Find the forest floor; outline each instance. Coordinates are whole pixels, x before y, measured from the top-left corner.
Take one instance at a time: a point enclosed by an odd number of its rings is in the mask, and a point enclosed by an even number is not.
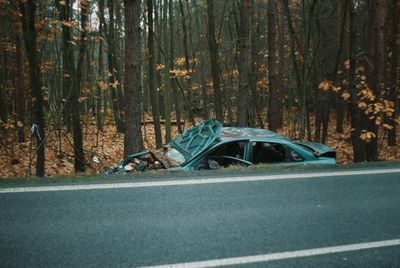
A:
[[[123,134],[117,133],[114,122],[110,117],[104,121],[104,131],[97,131],[95,118],[85,117],[82,120],[84,139],[85,156],[87,164],[86,173],[91,174],[102,173],[105,169],[117,165],[123,158]],[[16,127],[6,128],[1,135],[3,136],[1,144],[0,157],[0,177],[25,177],[35,175],[36,144],[29,136],[29,132],[26,132],[26,141],[22,143],[17,143],[16,132]],[[46,131],[46,167],[45,172],[46,176],[63,175],[70,175],[74,174],[74,164],[73,155],[72,134],[65,129],[58,131],[54,125],[48,123]],[[333,130],[335,121],[333,116],[330,121],[330,127],[327,141],[327,145],[333,148],[337,151],[337,164],[349,164],[353,162],[353,152],[350,140],[350,126],[349,122],[345,121],[344,126],[344,133],[337,133]],[[378,142],[379,146],[379,160],[400,160],[400,146],[396,146],[388,147],[386,139],[380,138]],[[154,128],[150,123],[142,127],[143,139],[145,148],[151,149],[155,147]],[[289,136],[289,127],[285,127],[277,131],[282,135]],[[178,134],[176,126],[172,126],[172,138]],[[397,128],[398,145],[400,142],[400,128]],[[189,124],[185,124],[185,129],[192,127]],[[385,136],[381,134],[380,137]]]

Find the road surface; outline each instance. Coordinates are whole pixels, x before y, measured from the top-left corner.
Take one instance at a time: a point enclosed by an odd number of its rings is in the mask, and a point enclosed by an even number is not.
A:
[[[28,187],[0,188],[0,267],[132,267],[172,265],[190,267],[213,267],[222,265],[240,267],[400,267],[400,169],[392,169],[277,175],[190,179],[135,181],[102,184],[52,185]]]

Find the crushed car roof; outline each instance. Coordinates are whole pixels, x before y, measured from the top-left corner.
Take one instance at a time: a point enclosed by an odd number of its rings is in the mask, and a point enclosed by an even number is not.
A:
[[[248,128],[240,127],[222,127],[220,132],[220,136],[218,136],[222,139],[243,138],[272,138],[283,139],[287,139],[287,138],[272,131],[264,129]]]

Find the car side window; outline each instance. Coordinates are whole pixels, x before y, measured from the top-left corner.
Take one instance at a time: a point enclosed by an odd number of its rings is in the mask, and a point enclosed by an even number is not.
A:
[[[287,160],[286,154],[287,155],[285,147],[281,144],[280,143],[260,142],[254,142],[252,143],[253,151],[253,164],[266,163],[271,163],[286,162]]]
[[[197,167],[197,169],[209,169],[213,170],[218,169],[221,167],[228,167],[234,165],[246,165],[246,161],[244,160],[245,156],[245,150],[247,141],[240,141],[238,142],[231,142],[223,144],[214,149],[201,161]]]
[[[209,156],[228,156],[241,159],[244,159],[244,154],[245,150],[246,142],[242,141],[240,142],[232,142],[223,144],[215,149]]]
[[[287,153],[287,158],[289,162],[299,162],[304,161],[304,158],[297,152],[293,149],[292,148],[288,148]]]

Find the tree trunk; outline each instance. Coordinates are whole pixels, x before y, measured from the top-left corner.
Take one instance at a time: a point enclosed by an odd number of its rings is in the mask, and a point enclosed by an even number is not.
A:
[[[351,140],[353,148],[354,162],[361,162],[366,160],[366,148],[365,141],[360,138],[361,134],[361,131],[366,125],[364,112],[360,109],[358,107],[359,98],[357,89],[355,68],[356,64],[356,49],[357,45],[356,40],[356,28],[354,20],[355,14],[355,9],[353,4],[351,1],[349,11],[349,58],[350,62],[349,67],[349,73],[350,79],[349,84],[351,92],[350,116],[351,120],[351,127],[353,131],[351,131]]]
[[[163,9],[163,33],[164,37],[163,41],[164,47],[164,87],[163,85],[164,93],[164,107],[165,129],[165,141],[166,143],[170,142],[171,138],[171,115],[172,105],[171,101],[170,72],[170,44],[168,38],[168,19],[170,20],[174,19],[172,17],[168,17],[168,13],[169,1],[173,0],[164,0],[163,3],[164,4]]]
[[[384,70],[384,58],[385,42],[384,29],[386,18],[386,0],[376,0],[371,2],[370,1],[369,25],[369,42],[366,66],[366,71],[368,79],[368,84],[377,98],[381,95],[383,82]],[[378,158],[378,126],[375,122],[375,120],[370,120],[368,128],[369,131],[375,134],[376,138],[371,139],[367,144],[367,161],[376,161]]]
[[[117,130],[120,133],[124,133],[124,124],[121,118],[119,103],[119,94],[117,94],[120,89],[119,83],[117,76],[118,74],[116,60],[116,44],[115,40],[114,9],[114,0],[108,0],[109,22],[109,27],[107,35],[108,51],[107,55],[108,61],[108,69],[109,83],[111,91],[111,104]]]
[[[399,36],[400,12],[400,0],[393,0],[392,19],[392,32],[390,48],[392,54],[390,58],[390,84],[389,95],[388,99],[391,101],[391,105],[394,110],[393,115],[388,117],[388,125],[392,126],[392,129],[389,130],[388,137],[388,146],[394,146],[397,144],[396,139],[397,138],[396,133],[396,123],[393,119],[398,115],[398,101],[397,95],[399,95],[399,86],[398,81],[399,73],[398,69],[399,51],[399,45],[397,44]]]
[[[152,112],[154,124],[156,145],[157,149],[162,147],[162,139],[160,123],[159,100],[158,92],[155,90],[154,83],[154,40],[153,36],[154,30],[153,15],[153,0],[147,0],[147,4],[148,26],[149,26],[148,31],[148,80],[149,92],[151,99]]]
[[[185,77],[185,91],[187,98],[187,103],[186,101],[188,115],[189,119],[192,124],[195,124],[192,104],[193,104],[191,88],[190,66],[189,59],[188,37],[188,32],[186,22],[186,17],[182,0],[179,0],[179,4],[181,16],[181,20],[183,35],[183,46],[185,61],[185,68],[188,73],[187,77]]]
[[[179,100],[179,93],[177,89],[175,78],[170,77],[170,86],[172,90],[175,109],[176,119],[177,123],[178,133],[182,133],[183,131],[182,122],[181,124],[182,116],[182,108],[181,103]],[[174,70],[174,48],[175,50],[174,43],[174,23],[173,17],[174,19],[173,6],[173,1],[171,0],[169,2],[169,31],[170,40],[169,38],[170,44],[170,53],[169,62],[170,70]]]
[[[79,104],[80,89],[82,85],[82,78],[84,74],[83,65],[85,58],[85,54],[87,42],[88,13],[88,9],[89,1],[81,1],[81,27],[82,29],[80,37],[80,41],[81,41],[79,50],[76,75],[76,81],[73,86],[71,90],[70,101],[72,125],[73,133],[74,155],[74,166],[75,172],[85,172],[85,162],[83,146],[83,139],[82,130],[80,122],[80,102]]]
[[[18,80],[16,81],[17,87],[17,92],[16,96],[17,98],[16,102],[17,120],[24,124],[25,124],[26,115],[26,111],[25,106],[24,104],[26,100],[25,98],[23,80],[24,82],[24,62],[21,53],[18,51],[21,51],[22,42],[19,31],[16,34],[16,47],[17,51],[16,55],[17,67],[17,72],[18,74],[16,78]],[[24,129],[23,127],[18,129],[18,140],[20,143],[24,142],[25,138]]]
[[[276,18],[275,13],[276,7],[276,3],[274,0],[270,0],[268,3],[268,8],[267,12],[268,20],[268,73],[269,83],[268,85],[269,89],[268,110],[268,125],[270,130],[275,131],[280,127],[281,127],[280,123],[282,122],[282,112],[283,108],[282,103],[282,97],[281,90],[279,86],[278,78],[277,61],[276,38]]]
[[[124,157],[139,151],[142,150],[141,115],[141,98],[140,79],[141,57],[141,49],[140,42],[141,38],[140,17],[140,0],[124,0],[125,26],[125,96],[125,123],[124,146]]]
[[[219,59],[217,43],[215,37],[215,33],[214,10],[214,0],[207,0],[207,9],[208,27],[208,31],[207,35],[210,55],[211,73],[213,82],[214,100],[214,108],[216,116],[216,119],[223,123],[224,119],[222,105],[222,100],[221,83],[219,75],[220,74],[219,65]]]
[[[43,177],[45,173],[45,131],[44,133],[45,126],[43,96],[39,72],[39,65],[37,55],[37,47],[35,23],[35,17],[36,1],[32,0],[28,0],[26,4],[22,1],[19,2],[22,16],[22,21],[25,43],[29,66],[30,85],[32,101],[33,123],[36,127],[35,138],[36,136],[37,146],[36,176]]]
[[[301,92],[301,78],[299,69],[296,57],[296,43],[297,39],[292,20],[292,18],[289,7],[288,0],[282,0],[283,4],[283,10],[287,20],[287,24],[290,38],[290,52],[294,78],[295,76],[295,87],[297,92]]]
[[[7,65],[4,48],[0,47],[0,58],[1,66],[0,85],[0,118],[2,122],[7,122],[8,120],[8,114],[6,102],[5,97],[5,91],[6,87],[5,87],[7,79],[7,70],[6,72]]]
[[[280,119],[279,125],[282,126],[283,124],[283,108],[284,100],[283,98],[286,91],[285,88],[285,82],[284,82],[286,70],[285,69],[285,38],[286,34],[285,31],[284,14],[283,9],[284,11],[283,3],[282,1],[278,1],[278,49],[279,53],[278,60],[279,64],[278,65],[278,75],[279,87],[281,92],[282,102],[282,115]]]
[[[104,0],[99,0],[99,36],[98,41],[99,39],[98,63],[98,74],[99,78],[98,81],[102,83],[104,83],[104,68],[103,45],[103,34],[105,22],[104,15]],[[102,104],[103,94],[101,84],[98,84],[96,92],[96,99],[97,97],[96,106],[96,115],[97,127],[99,131],[103,130]]]
[[[344,63],[348,56],[343,48],[348,47],[348,14],[349,0],[338,0],[337,14],[337,36],[339,36],[338,48],[338,52],[336,66],[339,68],[335,68],[333,75],[337,76],[340,71],[341,75],[347,82],[348,78],[348,71],[347,71]],[[336,103],[336,132],[343,133],[343,123],[345,108],[346,107],[342,97],[341,96],[345,89],[345,84],[342,84],[341,89],[337,94]],[[335,84],[337,79],[333,80]]]
[[[250,0],[241,0],[240,5],[240,23],[238,35],[239,39],[238,41],[240,54],[239,59],[238,65],[239,77],[239,86],[237,100],[238,100],[237,109],[237,126],[244,127],[249,126],[249,111],[250,113],[249,104],[249,83],[250,61],[250,50],[249,41],[250,31],[249,14],[251,2]]]

